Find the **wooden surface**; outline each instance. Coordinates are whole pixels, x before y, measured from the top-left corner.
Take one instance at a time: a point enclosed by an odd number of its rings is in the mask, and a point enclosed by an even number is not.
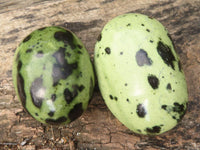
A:
[[[144,149],[200,149],[200,60],[200,0],[99,0],[48,0],[35,0],[34,2],[31,0],[17,0],[13,1],[1,0],[0,3],[0,121],[0,149],[50,149],[54,148],[67,149]],[[87,110],[79,119],[64,127],[46,127],[33,119],[28,114],[24,112],[20,103],[16,97],[12,82],[12,62],[14,53],[17,46],[24,37],[34,30],[45,26],[56,25],[71,29],[82,40],[90,54],[93,58],[94,46],[97,38],[102,28],[106,22],[116,16],[128,12],[134,12],[146,14],[159,20],[169,31],[174,41],[177,52],[180,56],[183,68],[185,73],[188,86],[189,98],[188,110],[182,121],[172,130],[159,136],[150,137],[135,134],[120,123],[110,112],[106,106],[97,88],[92,100]]]

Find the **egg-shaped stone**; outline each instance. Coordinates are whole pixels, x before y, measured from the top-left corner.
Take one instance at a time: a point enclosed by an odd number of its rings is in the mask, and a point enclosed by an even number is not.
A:
[[[46,27],[34,31],[25,38],[20,44],[16,50],[13,65],[13,80],[15,89],[19,99],[20,99],[23,106],[28,113],[37,120],[45,124],[56,125],[66,124],[78,118],[86,109],[93,92],[94,84],[94,74],[92,64],[88,53],[83,44],[74,33],[67,29],[54,26]]]
[[[127,127],[136,133],[150,135],[157,135],[165,132],[175,127],[185,114],[188,100],[187,87],[183,70],[182,69],[180,60],[175,50],[172,39],[171,39],[167,30],[160,22],[155,19],[142,14],[130,13],[115,17],[105,25],[101,33],[95,46],[95,50],[94,61],[100,90],[104,100],[111,112]]]

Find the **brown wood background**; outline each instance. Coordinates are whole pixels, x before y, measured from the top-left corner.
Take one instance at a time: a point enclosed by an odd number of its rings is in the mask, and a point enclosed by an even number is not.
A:
[[[164,149],[200,149],[200,53],[200,0],[75,0],[25,0],[0,0],[0,149],[73,149],[101,149],[105,150],[110,149]],[[177,52],[180,56],[188,85],[189,97],[189,103],[187,113],[181,122],[172,130],[159,136],[150,137],[135,134],[120,123],[110,112],[106,106],[97,88],[92,100],[87,110],[79,119],[64,127],[47,127],[36,121],[23,111],[22,107],[19,101],[16,97],[12,82],[12,62],[14,53],[17,46],[24,37],[34,30],[45,26],[56,25],[71,29],[82,40],[90,54],[93,57],[95,43],[98,36],[106,22],[116,16],[128,12],[134,12],[146,14],[159,20],[168,29],[174,40]]]

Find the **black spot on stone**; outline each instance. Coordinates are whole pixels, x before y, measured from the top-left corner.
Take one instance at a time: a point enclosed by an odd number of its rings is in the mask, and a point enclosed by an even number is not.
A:
[[[161,127],[159,126],[154,126],[151,128],[146,128],[146,132],[150,134],[160,133],[161,129]]]
[[[176,102],[172,105],[162,105],[162,107],[161,108],[165,110],[165,112],[166,110],[168,114],[171,115],[172,118],[178,121],[176,122],[179,122],[182,118],[184,115],[186,111],[184,104],[180,104]]]
[[[77,90],[73,90],[73,92],[71,92],[67,87],[64,91],[64,96],[67,103],[70,104],[78,94]]]
[[[77,63],[74,63],[70,65],[73,67],[71,68],[75,69],[79,66],[78,65]]]
[[[44,86],[43,85],[43,80],[40,76],[39,78],[36,78],[32,83],[30,90],[31,95],[33,104],[37,107],[40,108],[44,99],[45,99],[45,92],[46,90]]]
[[[168,89],[166,90],[171,90],[172,88],[171,89],[171,85],[172,84],[168,83],[166,88]]]
[[[39,57],[43,57],[43,51],[38,51],[36,55],[36,57],[41,58]]]
[[[165,110],[167,109],[167,105],[162,105],[161,108]]]
[[[137,107],[136,111],[137,115],[141,118],[144,118],[147,113],[146,109],[143,104],[138,104]]]
[[[111,95],[109,95],[110,99],[113,100],[113,96]]]
[[[150,32],[150,30],[148,29],[145,30],[148,32]]]
[[[178,113],[181,114],[184,112],[184,105],[182,104],[180,104],[176,102],[174,104],[173,111]]]
[[[123,55],[123,52],[120,52],[120,55]]]
[[[28,49],[27,48],[26,53],[31,53],[32,51],[32,49]]]
[[[164,44],[162,43],[164,42],[159,41],[157,47],[158,54],[160,55],[165,64],[166,64],[172,68],[173,70],[174,68],[173,60],[174,62],[175,60],[175,58],[172,52],[170,47]]]
[[[79,72],[79,75],[78,73],[77,78],[81,77],[79,78],[83,77],[83,73],[81,72]]]
[[[51,111],[47,114],[51,117],[54,115],[55,111]]]
[[[52,125],[61,125],[59,124],[63,123],[67,121],[67,118],[63,116],[57,119],[51,119],[49,118],[45,120],[46,123]]]
[[[127,27],[131,25],[129,22],[126,26],[127,26]]]
[[[82,103],[78,103],[78,105],[77,103],[71,111],[70,111],[68,116],[72,123],[72,121],[73,121],[82,115],[83,111],[82,107]]]
[[[81,92],[85,87],[83,85],[77,86],[79,85],[72,85],[72,88],[76,91],[77,91]]]
[[[144,24],[141,24],[141,26],[144,26]]]
[[[102,35],[100,33],[97,39],[97,41],[101,41],[102,37]]]
[[[71,57],[71,54],[68,52],[66,52],[67,57]]]
[[[78,94],[78,90],[80,93],[85,87],[83,85],[77,86],[79,85],[72,85],[73,91],[72,92],[68,89],[66,88],[64,92],[65,99],[68,104],[70,104],[73,100]]]
[[[149,75],[148,77],[148,81],[151,86],[153,89],[157,89],[159,85],[159,81],[157,77],[153,75]]]
[[[82,85],[81,84],[78,88],[79,91],[81,92],[85,87]]]
[[[109,54],[111,53],[111,49],[108,47],[106,47],[105,50],[106,53]]]
[[[55,101],[56,99],[56,94],[52,94],[51,97],[52,101]]]
[[[76,52],[79,54],[82,54],[82,52],[80,51]]]
[[[150,43],[153,43],[153,40],[150,40]]]
[[[139,67],[140,66],[149,65],[149,67],[152,63],[152,61],[148,56],[148,55],[146,51],[142,49],[139,49],[141,50],[137,51],[136,55],[135,58],[136,56],[136,61]]]
[[[60,47],[59,50],[54,53],[53,56],[56,59],[57,63],[53,65],[53,70],[52,74],[53,80],[53,86],[56,86],[58,84],[59,80],[64,79],[65,79],[70,75],[72,74],[72,71],[78,67],[77,63],[68,64],[67,60],[65,58],[65,48]]]
[[[129,102],[129,99],[127,97],[126,101]]]
[[[83,77],[83,73],[81,71],[79,74],[80,77]]]
[[[20,73],[21,67],[22,67],[22,63],[23,62],[19,61],[17,67],[17,88],[19,96],[23,106],[24,106],[25,109],[26,107],[25,108],[26,103],[26,94],[24,88],[24,80]]]
[[[66,32],[62,32],[62,31],[55,32],[54,37],[57,41],[61,41],[64,42],[65,45],[70,45],[71,48],[74,49],[76,48],[76,46],[73,41],[74,39],[74,38],[73,34],[69,31],[66,30]]]
[[[24,37],[23,43],[24,43],[30,40],[32,36],[30,35],[28,35],[25,39]]]
[[[26,103],[26,94],[24,88],[24,80],[20,73],[18,73],[17,76],[17,88],[19,96],[23,106],[25,107]]]
[[[126,83],[123,85],[127,86],[129,84]]]
[[[136,130],[141,133],[141,130],[139,129]]]
[[[20,61],[19,60],[17,67],[18,74],[20,71],[22,66],[22,62]]]
[[[114,97],[115,101],[117,101],[119,99],[116,97]]]
[[[182,70],[182,66],[180,60],[178,62],[178,66],[180,73]]]
[[[84,48],[82,46],[78,44],[77,47],[80,49]]]
[[[38,113],[35,113],[36,116],[39,116]]]

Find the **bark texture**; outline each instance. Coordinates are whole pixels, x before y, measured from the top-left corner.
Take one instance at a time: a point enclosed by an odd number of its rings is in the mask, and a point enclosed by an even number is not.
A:
[[[17,0],[13,1],[1,0],[0,5],[0,121],[0,149],[50,149],[54,148],[61,149],[101,149],[105,150],[110,149],[142,149],[200,149],[200,117],[199,113],[200,103],[200,18],[200,0],[139,0],[74,0],[44,0],[33,0]],[[87,110],[79,119],[64,127],[53,127],[45,126],[36,121],[23,111],[21,104],[17,98],[13,87],[11,74],[12,70],[12,62],[15,50],[18,44],[31,32],[36,29],[46,26],[54,25],[68,28],[74,32],[82,40],[93,59],[94,47],[95,43],[98,36],[106,22],[118,15],[129,12],[133,12],[142,13],[159,20],[169,31],[175,44],[177,52],[181,59],[183,69],[185,73],[188,86],[189,98],[188,110],[182,121],[172,130],[159,136],[150,137],[135,134],[120,123],[111,113],[106,106],[97,88]]]

